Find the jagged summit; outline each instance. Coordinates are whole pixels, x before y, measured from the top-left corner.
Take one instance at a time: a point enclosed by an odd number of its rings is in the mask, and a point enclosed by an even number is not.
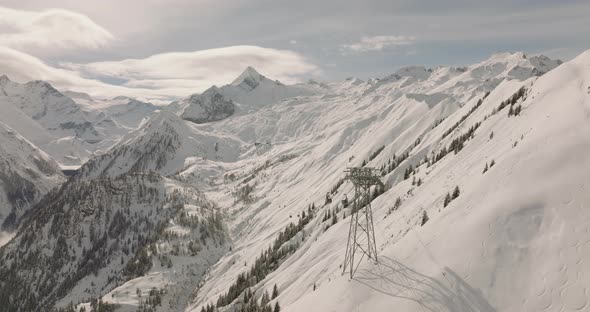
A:
[[[4,74],[0,76],[0,84],[5,84],[3,83],[9,82],[11,81],[7,75]]]
[[[406,67],[402,67],[395,72],[395,75],[402,77],[409,77],[421,80],[424,80],[429,78],[432,72],[433,71],[422,66],[404,66]]]
[[[511,60],[526,59],[527,57],[525,53],[521,51],[517,51],[519,52],[498,52],[491,55],[487,60],[488,61],[499,62]]]
[[[562,61],[552,60],[546,57],[528,57],[522,52],[516,52],[512,53],[506,52],[504,53],[496,53],[489,58],[479,63],[473,65],[469,67],[472,77],[485,80],[509,78],[523,80],[535,76],[539,76],[545,73],[559,65]]]
[[[269,79],[259,73],[252,67],[248,66],[230,85],[237,86],[246,86],[252,89],[256,88],[262,80]]]
[[[117,96],[111,99],[114,100],[134,100],[136,99],[131,97],[125,96]]]
[[[74,100],[78,99],[83,100],[90,102],[94,101],[94,100],[89,94],[82,92],[73,91],[69,90],[65,90],[67,91],[62,91],[62,95],[63,94],[69,97]]]
[[[563,63],[561,60],[557,59],[552,59],[544,55],[540,55],[536,56],[533,56],[529,58],[530,63],[542,73],[545,73],[562,64]]]
[[[492,55],[487,59],[475,65],[507,64],[514,65],[527,65],[536,67],[538,66],[540,67],[547,66],[548,70],[552,69],[563,62],[561,61],[552,59],[544,55],[531,56],[527,56],[524,52],[500,52]]]

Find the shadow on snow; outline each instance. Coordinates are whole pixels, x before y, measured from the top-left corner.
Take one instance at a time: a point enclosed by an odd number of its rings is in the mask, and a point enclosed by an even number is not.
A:
[[[485,299],[480,291],[472,287],[451,269],[446,266],[440,280],[419,273],[396,260],[387,257],[381,256],[378,263],[369,269],[359,270],[353,280],[365,285],[376,291],[389,296],[413,301],[422,306],[424,311],[439,312],[443,311],[456,312],[496,312],[495,308]]]

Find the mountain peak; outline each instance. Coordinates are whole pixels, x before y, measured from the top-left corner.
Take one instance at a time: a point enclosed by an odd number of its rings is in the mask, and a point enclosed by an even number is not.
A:
[[[397,75],[401,77],[411,77],[422,80],[428,79],[430,76],[432,72],[433,71],[422,66],[405,66],[400,68],[394,73]]]
[[[488,59],[483,62],[488,63],[503,63],[522,60],[527,59],[527,57],[524,52],[499,52],[491,55]]]
[[[249,66],[230,84],[236,86],[243,86],[251,90],[255,88],[259,85],[261,81],[268,78],[258,73],[253,67]]]
[[[11,81],[8,77],[7,75],[1,75],[0,78],[0,83],[5,83]]]
[[[235,111],[235,106],[232,100],[223,95],[218,87],[212,86],[201,94],[195,94],[189,97],[189,105],[184,110],[181,115],[181,118],[196,123],[203,123],[222,120],[232,115]]]
[[[63,94],[73,99],[80,99],[88,101],[93,101],[93,99],[89,94],[82,92],[73,91],[69,90],[65,90],[67,91],[62,91],[62,95]]]

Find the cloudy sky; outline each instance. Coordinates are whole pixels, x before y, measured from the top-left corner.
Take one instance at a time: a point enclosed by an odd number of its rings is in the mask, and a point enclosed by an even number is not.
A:
[[[44,79],[59,88],[87,92],[95,96],[126,95],[161,102],[199,92],[214,84],[221,85],[231,82],[249,64],[268,77],[291,83],[311,78],[330,81],[352,76],[364,78],[385,76],[406,65],[459,65],[477,62],[501,51],[523,51],[530,54],[542,54],[566,60],[590,48],[590,1],[548,0],[477,1],[473,0],[288,0],[37,0],[0,0],[0,72],[17,81]]]

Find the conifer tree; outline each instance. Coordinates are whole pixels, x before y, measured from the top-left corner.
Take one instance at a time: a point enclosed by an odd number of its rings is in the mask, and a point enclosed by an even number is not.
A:
[[[460,190],[458,186],[457,185],[453,192],[452,197],[452,199],[457,199],[455,198],[459,197],[460,193]]]
[[[273,300],[278,297],[279,294],[277,285],[275,284],[273,288],[272,297]]]
[[[445,198],[444,200],[443,207],[446,207],[451,201],[451,195],[448,193],[447,193]]]
[[[426,211],[424,209],[421,223],[421,227],[422,226],[427,222],[428,222],[429,218]]]
[[[399,209],[399,206],[400,208],[402,201],[401,203],[401,198],[399,197],[398,196],[394,204],[394,209],[393,209],[394,211],[398,209]]]
[[[267,305],[270,301],[270,297],[268,293],[269,292],[265,290],[261,299],[261,305],[263,306]]]

